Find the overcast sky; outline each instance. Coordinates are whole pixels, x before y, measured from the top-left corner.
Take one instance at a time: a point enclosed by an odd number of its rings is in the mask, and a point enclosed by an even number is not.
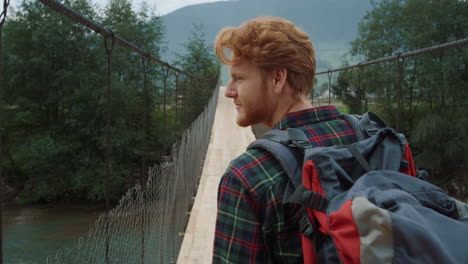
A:
[[[150,7],[155,9],[155,14],[161,16],[169,13],[177,9],[187,6],[197,4],[213,2],[224,1],[231,1],[229,0],[146,0]],[[91,0],[99,4],[103,7],[110,0]],[[130,0],[134,6],[138,6],[141,0]]]
[[[238,0],[145,0],[151,8],[155,8],[154,12],[157,15],[163,16],[177,9],[187,6],[197,4],[213,2],[228,1],[240,1]],[[110,0],[92,0],[90,1],[98,4],[103,8]],[[17,8],[21,1],[12,0],[10,4],[13,8]],[[135,6],[133,7],[138,7],[142,0],[128,0]],[[0,10],[4,9],[2,7]]]
[[[190,5],[205,3],[212,2],[216,2],[220,0],[146,0],[153,5],[155,5],[157,14],[162,15],[164,15],[182,7]],[[221,1],[228,1],[230,0],[221,0]]]

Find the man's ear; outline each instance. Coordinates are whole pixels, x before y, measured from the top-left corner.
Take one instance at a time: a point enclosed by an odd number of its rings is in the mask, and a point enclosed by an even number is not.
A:
[[[285,89],[287,78],[287,76],[288,72],[286,68],[277,68],[273,70],[273,78],[274,92],[277,94],[282,94]]]

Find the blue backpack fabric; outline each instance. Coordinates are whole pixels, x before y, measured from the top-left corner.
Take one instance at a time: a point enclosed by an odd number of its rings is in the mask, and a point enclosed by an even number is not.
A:
[[[408,146],[405,137],[387,126],[382,120],[367,114],[365,118],[350,116],[344,117],[357,132],[359,141],[348,146],[320,147],[313,148],[303,132],[296,128],[291,128],[287,131],[275,130],[269,131],[264,137],[253,142],[248,148],[262,148],[273,154],[283,166],[290,179],[283,198],[285,203],[300,203],[303,207],[303,216],[300,222],[304,263],[463,263],[468,263],[468,205],[449,196],[438,187],[416,177],[407,169],[413,167],[412,158],[407,155]]]

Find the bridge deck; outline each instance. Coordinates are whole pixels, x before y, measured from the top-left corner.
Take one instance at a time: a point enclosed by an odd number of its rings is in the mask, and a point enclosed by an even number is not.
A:
[[[246,128],[241,128],[235,123],[236,111],[232,101],[224,97],[225,87],[221,87],[218,96],[218,102],[210,142],[194,204],[192,209],[191,214],[177,262],[179,264],[191,263],[192,264],[202,264],[211,263],[216,212],[217,188],[222,175],[231,160],[239,155],[246,149],[247,145],[255,139],[254,135],[250,127]]]

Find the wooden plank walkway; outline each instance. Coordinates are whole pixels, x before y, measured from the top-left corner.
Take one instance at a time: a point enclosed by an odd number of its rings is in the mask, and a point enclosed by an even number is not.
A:
[[[214,122],[209,146],[195,200],[182,245],[178,258],[177,264],[202,264],[211,263],[212,255],[215,221],[216,221],[217,199],[217,188],[221,177],[231,160],[240,155],[255,138],[251,128],[242,128],[238,126],[235,121],[237,114],[232,99],[228,99],[224,96],[225,86],[220,88]]]

